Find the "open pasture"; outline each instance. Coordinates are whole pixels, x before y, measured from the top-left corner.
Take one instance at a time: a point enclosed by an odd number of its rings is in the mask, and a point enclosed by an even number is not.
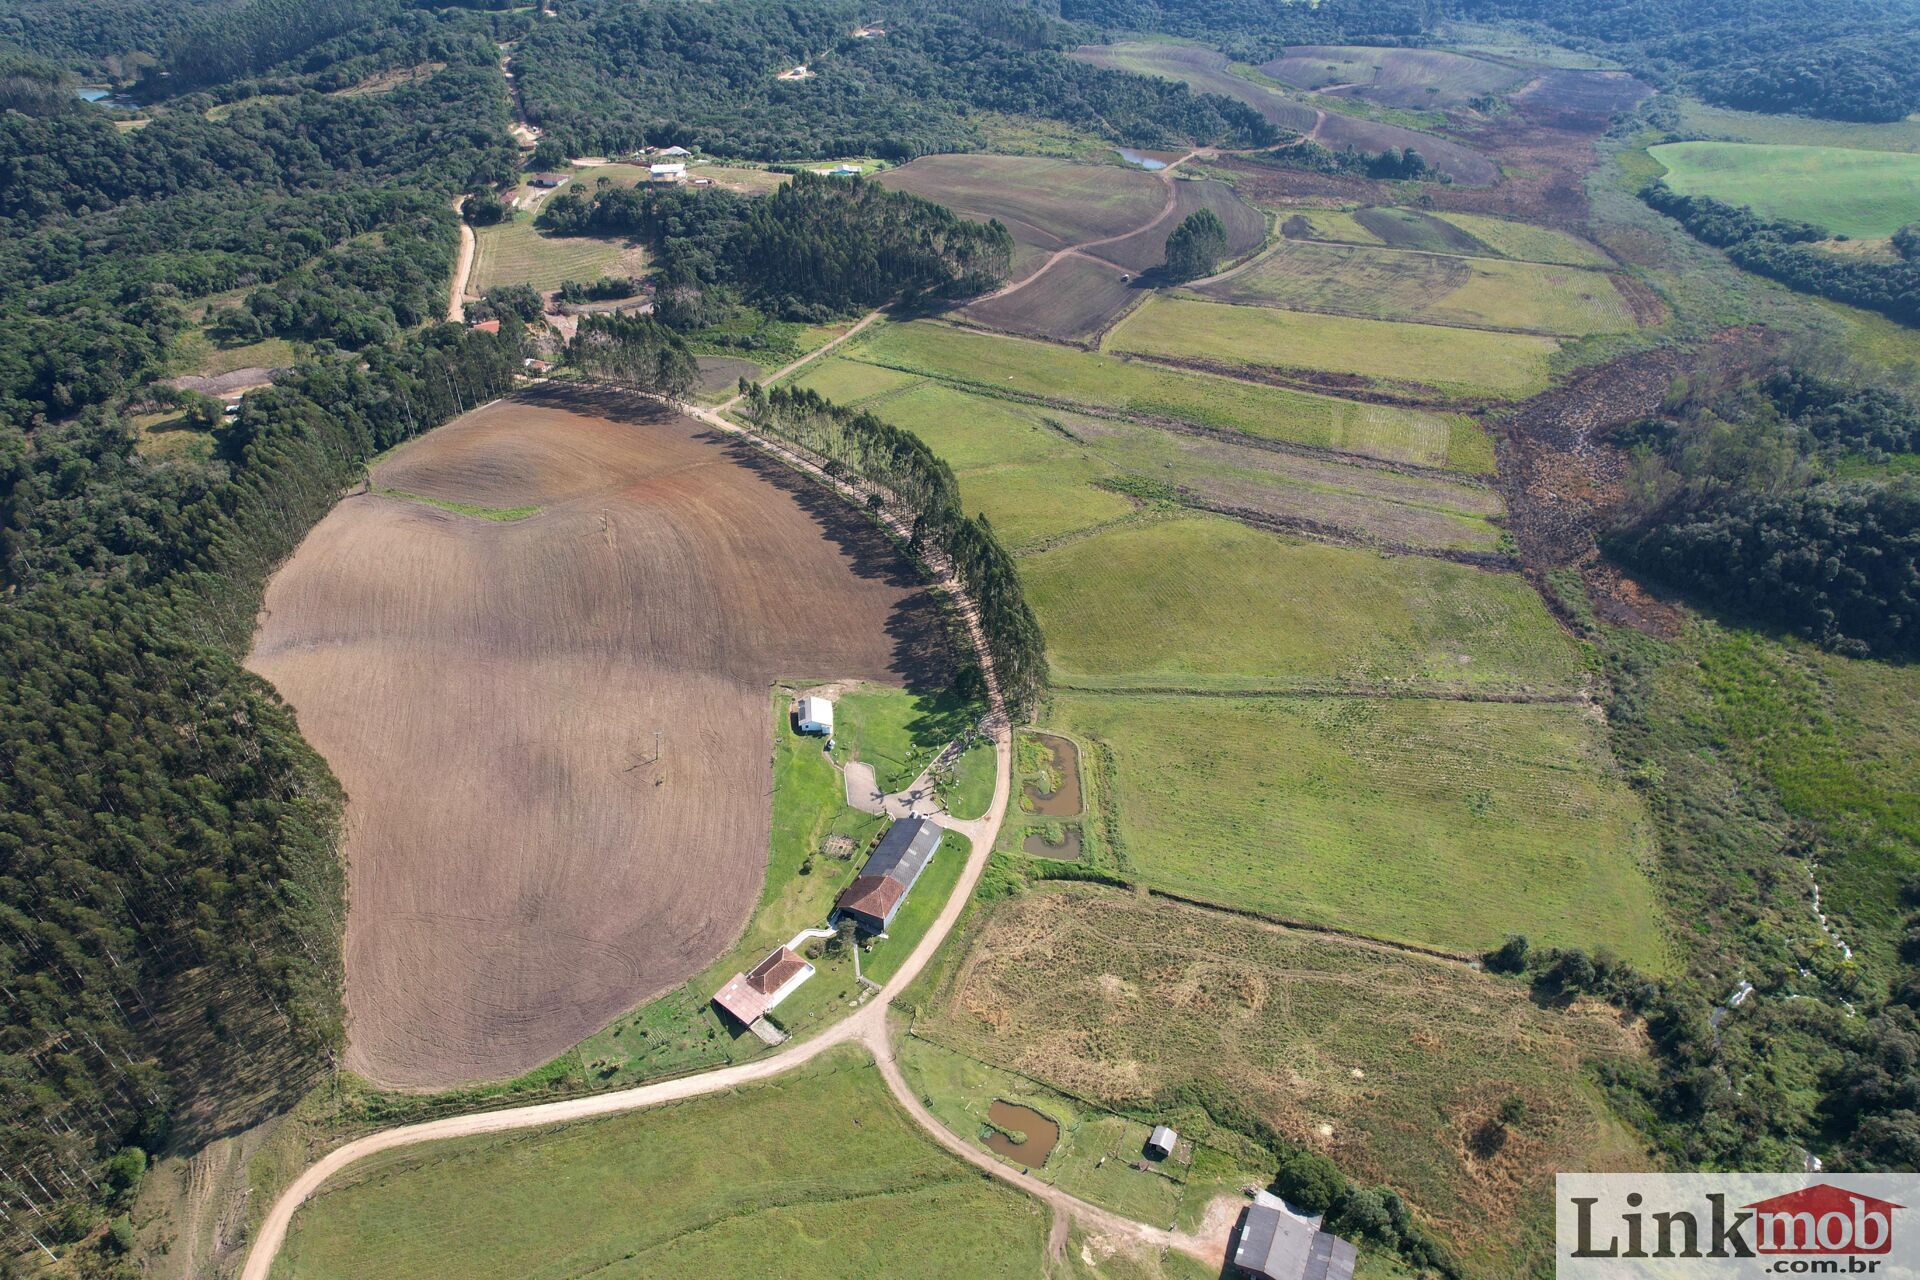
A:
[[[1357,377],[1378,388],[1476,398],[1518,398],[1547,389],[1550,360],[1560,344],[1553,338],[1225,304],[1176,293],[1154,297],[1115,326],[1108,334],[1102,350],[1217,363],[1285,373],[1327,373]]]
[[[1193,288],[1214,300],[1338,314],[1560,336],[1577,336],[1628,331],[1636,327],[1628,305],[1609,273],[1573,267],[1292,240],[1285,240],[1242,270]]]
[[[1471,1275],[1524,1275],[1551,1263],[1553,1168],[1637,1169],[1637,1154],[1585,1079],[1590,1062],[1639,1052],[1610,1011],[1588,1005],[1557,1011],[1534,1006],[1521,986],[1455,964],[1088,885],[1042,888],[995,904],[966,934],[966,947],[923,1001],[914,1034],[1083,1098],[1175,1122],[1183,1135],[1231,1149],[1239,1144],[1198,1105],[1165,1105],[1177,1093],[1244,1104],[1289,1141],[1331,1156],[1350,1177],[1400,1188],[1457,1252]],[[1521,1100],[1523,1119],[1503,1125],[1497,1115],[1510,1097]],[[1190,1188],[1180,1213],[1183,1224],[1202,1201]]]
[[[1510,259],[1542,263],[1603,268],[1611,266],[1611,261],[1597,246],[1576,236],[1550,228],[1511,219],[1478,214],[1450,212],[1434,216],[1435,220],[1451,224],[1468,234],[1488,251]]]
[[[1093,165],[1049,158],[969,154],[928,156],[880,175],[877,180],[891,188],[922,196],[979,219],[999,218],[1020,242],[1051,251],[1092,240],[1124,234],[1153,218],[1167,204],[1168,192],[1161,180],[1144,171],[1116,165]]]
[[[642,248],[625,246],[619,240],[590,237],[553,237],[536,231],[530,218],[515,217],[505,222],[477,229],[473,272],[468,284],[468,292],[476,296],[496,287],[524,283],[543,293],[554,290],[567,280],[591,282],[607,275],[638,275],[645,267],[645,254]]]
[[[560,390],[494,403],[404,446],[374,470],[373,493],[344,500],[270,582],[249,666],[275,684],[347,790],[351,910],[346,935],[348,1067],[384,1085],[437,1086],[510,1076],[548,1060],[627,1009],[699,972],[732,943],[758,896],[767,864],[771,749],[766,687],[779,675],[938,682],[951,666],[941,615],[912,570],[860,517],[689,421],[622,397]],[[494,521],[458,513],[531,509],[522,519]]]
[[[1015,402],[921,378],[912,388],[854,403],[920,435],[956,471],[965,510],[984,513],[1016,555],[1130,516],[1136,504],[1117,490],[1152,494],[1172,488],[1194,503],[1211,504],[1269,520],[1297,520],[1395,544],[1453,550],[1492,551],[1497,544],[1499,500],[1489,488],[1432,476],[1415,476],[1122,421]],[[1449,460],[1460,470],[1492,469],[1491,445],[1473,423],[1462,420],[1449,447]],[[836,358],[809,370],[799,381],[823,393],[860,385],[841,371],[872,368]]]
[[[1814,222],[1837,235],[1868,239],[1887,237],[1903,226],[1920,221],[1920,155],[1837,147],[1707,142],[1683,142],[1653,146],[1648,153],[1667,169],[1666,184],[1682,194],[1709,196],[1737,206],[1749,206],[1765,216]]]
[[[1370,404],[1135,363],[1055,345],[987,335],[923,321],[868,330],[846,354],[860,361],[935,378],[989,394],[1008,394],[1154,418],[1399,461],[1446,467],[1457,427],[1468,420],[1458,415]]]
[[[1260,66],[1261,73],[1298,88],[1360,98],[1390,107],[1420,109],[1463,106],[1473,97],[1503,93],[1527,79],[1525,71],[1482,59],[1437,49],[1348,46],[1294,46],[1282,57]]]
[[[1367,206],[1353,212],[1354,221],[1388,247],[1443,253],[1474,255],[1487,252],[1487,246],[1454,224],[1420,211],[1396,206]]]
[[[562,1127],[441,1142],[379,1157],[347,1170],[298,1213],[273,1273],[275,1280],[420,1280],[579,1276],[626,1280],[655,1276],[772,1275],[795,1277],[1031,1277],[1040,1266],[1048,1224],[1043,1207],[1013,1189],[988,1180],[935,1145],[896,1107],[870,1058],[842,1048],[793,1073],[734,1092]]]
[[[1164,41],[1127,41],[1106,45],[1083,45],[1071,55],[1093,65],[1183,82],[1196,93],[1217,93],[1248,105],[1270,123],[1297,133],[1312,129],[1319,115],[1313,108],[1267,86],[1249,80],[1233,72],[1225,54],[1202,46]]]
[[[1069,692],[1056,697],[1052,722],[1111,751],[1115,768],[1113,794],[1123,861],[1148,885],[1204,901],[1461,953],[1479,953],[1517,931],[1539,944],[1606,947],[1650,971],[1667,967],[1661,914],[1646,870],[1654,855],[1650,823],[1580,706],[1365,697],[1199,697]]]
[[[1757,143],[1818,146],[1899,152],[1920,153],[1920,118],[1910,117],[1901,121],[1870,123],[1826,120],[1809,117],[1746,112],[1711,105],[1692,98],[1681,97],[1677,105],[1685,134]]]
[[[1056,681],[1078,688],[1177,687],[1441,692],[1572,693],[1580,684],[1579,655],[1524,579],[1421,556],[1396,556],[1278,536],[1217,517],[1194,515],[1113,528],[1024,558],[1021,576],[1045,632]]]
[[[1221,220],[1228,234],[1228,259],[1241,257],[1259,248],[1267,237],[1266,215],[1240,197],[1231,185],[1215,180],[1176,180],[1174,184],[1175,208],[1164,220],[1124,239],[1100,246],[1095,251],[1099,256],[1136,273],[1164,264],[1166,239],[1185,217],[1202,209],[1211,209]]]

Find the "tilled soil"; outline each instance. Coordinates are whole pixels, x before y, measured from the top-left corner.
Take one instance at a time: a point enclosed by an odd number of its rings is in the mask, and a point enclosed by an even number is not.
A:
[[[386,1085],[429,1088],[514,1075],[551,1058],[634,1004],[689,978],[732,943],[758,896],[766,860],[772,779],[768,682],[782,676],[906,681],[943,674],[949,653],[937,609],[909,566],[861,519],[835,500],[687,419],[616,397],[554,391],[485,407],[407,446],[377,469],[372,492],[342,501],[272,581],[249,665],[277,686],[347,789],[351,903],[347,939],[348,1067]],[[504,509],[539,506],[524,519],[490,521],[380,491]]]

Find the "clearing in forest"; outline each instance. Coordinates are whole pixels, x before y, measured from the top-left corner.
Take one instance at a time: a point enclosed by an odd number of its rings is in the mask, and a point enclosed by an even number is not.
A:
[[[1358,1182],[1391,1184],[1406,1194],[1475,1275],[1528,1275],[1552,1257],[1552,1170],[1644,1168],[1637,1144],[1610,1115],[1586,1079],[1595,1060],[1638,1058],[1639,1047],[1610,1009],[1584,1004],[1565,1009],[1537,1007],[1521,984],[1450,963],[1088,885],[1050,886],[999,901],[975,920],[960,951],[927,976],[912,1034],[1084,1099],[1175,1124],[1185,1138],[1231,1150],[1243,1144],[1215,1118],[1250,1111],[1289,1141],[1327,1154]]]
[[[436,1086],[510,1076],[548,1060],[627,1009],[699,972],[731,944],[757,898],[768,860],[769,682],[785,674],[904,683],[950,671],[943,619],[911,568],[856,513],[692,422],[625,398],[557,390],[486,406],[403,447],[374,469],[371,492],[342,501],[272,580],[249,665],[276,685],[348,791],[347,1066],[385,1085]]]
[[[885,1275],[904,1279],[1030,1277],[1040,1268],[1048,1226],[1041,1204],[975,1171],[935,1145],[898,1109],[868,1056],[844,1047],[799,1070],[747,1088],[602,1120],[423,1145],[354,1166],[299,1210],[273,1272],[275,1280],[343,1280],[371,1275],[393,1280],[500,1280],[528,1276]]]
[[[1463,106],[1474,97],[1499,94],[1518,86],[1529,77],[1524,70],[1445,50],[1356,46],[1302,46],[1291,46],[1285,55],[1260,66],[1261,73],[1297,88],[1359,98],[1390,107],[1419,109]]]
[[[1629,331],[1637,327],[1632,312],[1610,273],[1568,266],[1285,239],[1245,269],[1211,283],[1195,285],[1196,291],[1218,300],[1340,314],[1562,336],[1578,336]]]
[[[525,283],[540,292],[551,292],[568,280],[591,282],[608,275],[639,275],[645,268],[645,250],[624,245],[618,239],[550,236],[536,230],[530,217],[517,215],[502,223],[477,229],[474,268],[467,292],[477,296],[492,288]]]
[[[1920,221],[1920,155],[1819,146],[1707,142],[1681,142],[1650,147],[1649,154],[1667,168],[1666,185],[1683,194],[1707,196],[1737,206],[1749,206],[1764,216],[1809,221],[1836,235],[1865,239],[1888,237],[1903,226]]]

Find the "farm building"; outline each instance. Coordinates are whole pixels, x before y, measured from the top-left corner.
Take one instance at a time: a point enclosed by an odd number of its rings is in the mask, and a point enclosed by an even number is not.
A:
[[[862,171],[859,166],[845,163],[830,167],[824,167],[812,170],[813,173],[829,176],[859,176]]]
[[[858,28],[852,33],[855,39],[872,39],[886,35],[884,28],[877,25],[866,25]]]
[[[788,947],[782,946],[768,956],[749,973],[734,975],[713,998],[713,1002],[748,1028],[777,1005],[816,972],[814,966]]]
[[[834,708],[830,699],[814,696],[800,698],[796,710],[797,730],[803,734],[832,736]]]
[[[776,79],[786,81],[798,80],[810,78],[813,74],[805,64],[798,64],[784,71],[780,72]]]
[[[564,176],[550,173],[544,173],[533,176],[530,181],[531,185],[537,188],[550,189],[557,188],[567,180]]]
[[[686,148],[676,145],[659,150],[657,154],[661,157],[669,159],[687,157],[693,154]]]
[[[474,323],[469,327],[476,332],[495,334],[500,333],[501,323],[499,319],[488,319]]]
[[[1160,1125],[1153,1129],[1145,1145],[1145,1151],[1152,1158],[1162,1160],[1169,1158],[1173,1153],[1178,1142],[1178,1132],[1168,1126]]]
[[[1348,1241],[1319,1230],[1317,1221],[1296,1216],[1276,1197],[1262,1191],[1243,1216],[1233,1260],[1236,1269],[1264,1280],[1352,1280],[1357,1249]]]
[[[651,180],[656,182],[677,183],[685,180],[687,167],[684,162],[663,162],[650,165],[649,172]]]
[[[714,186],[714,179],[706,177],[696,177],[691,180],[691,185],[698,187]]]
[[[943,836],[942,829],[925,818],[906,818],[893,823],[854,881],[838,898],[834,917],[852,919],[859,930],[871,934],[884,933],[912,888],[937,851]]]

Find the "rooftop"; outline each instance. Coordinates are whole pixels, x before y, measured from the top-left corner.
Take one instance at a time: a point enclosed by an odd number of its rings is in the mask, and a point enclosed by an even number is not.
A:
[[[1256,1201],[1246,1212],[1234,1258],[1235,1266],[1271,1280],[1351,1280],[1357,1250],[1350,1242],[1318,1230],[1311,1221],[1304,1220],[1281,1208]]]
[[[908,886],[890,876],[863,874],[855,879],[838,899],[837,906],[840,910],[856,911],[875,918],[884,920],[896,905],[906,896]]]

